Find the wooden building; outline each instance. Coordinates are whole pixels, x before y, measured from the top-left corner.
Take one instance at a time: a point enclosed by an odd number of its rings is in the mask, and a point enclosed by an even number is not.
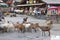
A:
[[[47,4],[51,6],[60,6],[60,0],[41,0],[43,1]]]

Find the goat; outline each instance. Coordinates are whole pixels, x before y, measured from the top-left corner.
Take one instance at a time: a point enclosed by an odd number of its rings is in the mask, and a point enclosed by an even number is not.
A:
[[[50,37],[50,30],[51,28],[47,26],[43,26],[39,28],[42,30],[42,37],[43,35],[43,31],[44,33],[45,35],[45,31],[48,31]]]

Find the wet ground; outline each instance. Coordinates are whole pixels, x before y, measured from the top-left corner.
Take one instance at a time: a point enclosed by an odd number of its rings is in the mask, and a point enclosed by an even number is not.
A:
[[[60,24],[53,24],[52,27],[51,31],[49,32],[51,32],[51,36],[49,38],[48,33],[47,31],[45,36],[42,36],[42,31],[41,30],[37,30],[37,32],[34,32],[34,30],[31,34],[31,32],[27,32],[23,33],[19,32],[19,33],[16,31],[8,33],[0,33],[0,40],[59,40],[60,37],[59,34],[60,36]],[[24,17],[28,17],[28,22],[38,23],[37,22],[42,26],[47,24],[44,22],[47,20],[37,19],[35,18],[30,16],[22,15],[16,15],[19,17],[8,17],[10,16],[5,17],[5,21],[7,21],[20,22],[21,23],[22,22]],[[58,36],[59,38],[57,38]],[[56,36],[57,36],[57,37],[56,38]]]

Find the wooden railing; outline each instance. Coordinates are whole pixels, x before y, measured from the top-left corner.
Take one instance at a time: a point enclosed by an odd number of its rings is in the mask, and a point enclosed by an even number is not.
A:
[[[52,15],[47,15],[47,17],[54,21],[56,21],[56,23],[60,23],[59,20],[60,22],[60,15],[58,14],[54,14]]]

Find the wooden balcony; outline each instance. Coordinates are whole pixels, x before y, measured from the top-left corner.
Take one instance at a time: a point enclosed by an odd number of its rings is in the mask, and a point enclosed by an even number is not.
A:
[[[15,5],[18,6],[36,6],[46,4],[44,3],[39,3],[37,4],[27,4]]]

